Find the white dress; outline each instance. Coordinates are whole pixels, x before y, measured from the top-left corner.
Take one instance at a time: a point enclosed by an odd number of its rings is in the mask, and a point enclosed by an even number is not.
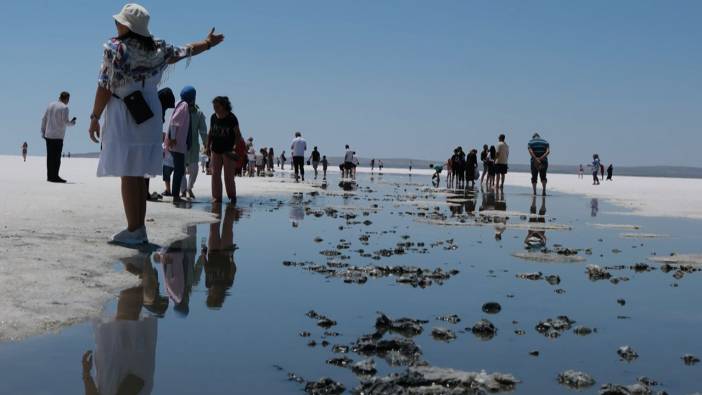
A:
[[[190,55],[190,49],[171,46],[160,40],[156,41],[157,51],[145,51],[132,39],[121,40],[113,39],[105,45],[105,52],[99,80],[99,85],[108,89],[114,94],[122,98],[138,90],[142,92],[145,100],[154,116],[138,126],[122,100],[112,96],[105,108],[101,132],[102,144],[97,173],[97,177],[116,176],[152,177],[162,174],[162,128],[161,105],[158,95],[158,86],[170,60],[183,58]]]

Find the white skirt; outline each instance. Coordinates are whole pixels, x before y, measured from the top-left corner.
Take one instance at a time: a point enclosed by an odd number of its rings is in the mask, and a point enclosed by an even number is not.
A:
[[[121,177],[125,176],[142,177],[154,177],[162,174],[162,134],[163,124],[161,116],[161,106],[158,96],[157,86],[162,76],[158,75],[146,81],[143,87],[141,83],[121,88],[115,93],[121,97],[128,95],[137,90],[141,90],[154,116],[138,126],[123,101],[113,96],[109,101],[105,108],[101,133],[102,144],[97,173],[97,177]]]

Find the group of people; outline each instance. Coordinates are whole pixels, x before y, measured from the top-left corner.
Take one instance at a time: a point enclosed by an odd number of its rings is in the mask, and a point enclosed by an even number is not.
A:
[[[447,188],[456,188],[474,187],[476,180],[480,179],[481,185],[485,184],[488,188],[503,189],[505,181],[509,168],[509,146],[506,142],[506,134],[500,134],[496,145],[484,145],[479,157],[482,164],[482,176],[479,168],[476,148],[472,149],[466,154],[461,146],[455,148],[451,157],[444,164],[431,164],[430,167],[435,170],[432,179],[436,186],[440,186],[440,177],[445,167],[447,171]],[[542,194],[546,195],[546,189],[548,162],[548,157],[550,153],[550,144],[537,133],[533,134],[532,138],[528,143],[527,148],[530,156],[531,180],[534,196],[537,192],[537,184],[540,179],[542,186]]]
[[[606,180],[613,181],[613,164],[611,164],[605,169],[604,165],[600,159],[599,154],[595,153],[593,155],[591,164],[588,164],[592,172],[593,181],[593,185],[600,185],[600,179],[605,180],[605,171],[607,175]],[[582,164],[580,164],[578,170],[578,176],[580,179],[584,178],[584,168]]]

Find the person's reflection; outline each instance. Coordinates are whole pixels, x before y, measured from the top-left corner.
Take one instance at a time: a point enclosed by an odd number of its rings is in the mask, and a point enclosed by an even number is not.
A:
[[[168,247],[160,250],[154,254],[154,261],[161,263],[167,293],[174,304],[174,310],[182,315],[187,316],[189,312],[189,302],[190,296],[195,279],[196,271],[195,266],[196,230],[196,226],[189,226],[187,230],[188,237],[173,243]]]
[[[591,198],[591,217],[596,217],[598,213],[599,209],[598,199],[597,198],[593,198],[592,200]]]
[[[206,253],[202,253],[205,257],[203,263],[205,274],[205,284],[208,291],[206,302],[207,307],[217,309],[222,307],[228,291],[234,283],[236,271],[236,266],[233,255],[236,248],[233,239],[233,230],[234,222],[238,220],[240,216],[240,210],[232,205],[227,205],[225,211],[221,225],[221,233],[220,230],[220,223],[211,223],[210,228],[209,239]],[[221,206],[215,204],[212,211],[222,219],[221,210]]]
[[[526,237],[524,241],[525,245],[528,249],[540,249],[546,246],[547,239],[545,234],[545,230],[542,228],[540,229],[528,229]],[[543,223],[545,224],[546,220],[545,216],[546,212],[546,196],[541,196],[541,207],[537,213],[536,196],[532,196],[532,201],[531,201],[529,222],[536,224]]]
[[[495,210],[502,211],[506,211],[507,209],[506,199],[505,197],[504,190],[498,188],[495,192]]]
[[[157,274],[152,265],[148,254],[143,254],[124,263],[128,271],[138,273],[142,281],[140,286],[127,289],[121,292],[118,299],[116,315],[114,320],[98,323],[95,328],[96,352],[89,351],[85,352],[82,359],[84,390],[87,395],[143,395],[150,394],[153,388],[157,334],[157,319],[152,316],[141,317],[142,306],[158,315],[164,314],[168,306],[168,299],[160,295]],[[95,380],[91,373],[94,361],[95,367]]]
[[[481,192],[482,198],[481,205],[479,209],[481,211],[492,210],[496,210],[496,196],[494,190],[490,189],[486,192],[481,188]]]
[[[289,217],[293,228],[297,228],[304,219],[305,213],[302,200],[303,198],[302,194],[295,194],[292,199],[290,203],[290,210]]]

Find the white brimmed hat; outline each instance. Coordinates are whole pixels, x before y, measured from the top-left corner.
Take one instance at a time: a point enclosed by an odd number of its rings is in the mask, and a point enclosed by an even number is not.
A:
[[[133,3],[129,3],[123,7],[119,14],[113,15],[113,18],[119,23],[127,27],[134,33],[147,37],[151,36],[148,26],[150,16],[148,11],[141,5]]]

